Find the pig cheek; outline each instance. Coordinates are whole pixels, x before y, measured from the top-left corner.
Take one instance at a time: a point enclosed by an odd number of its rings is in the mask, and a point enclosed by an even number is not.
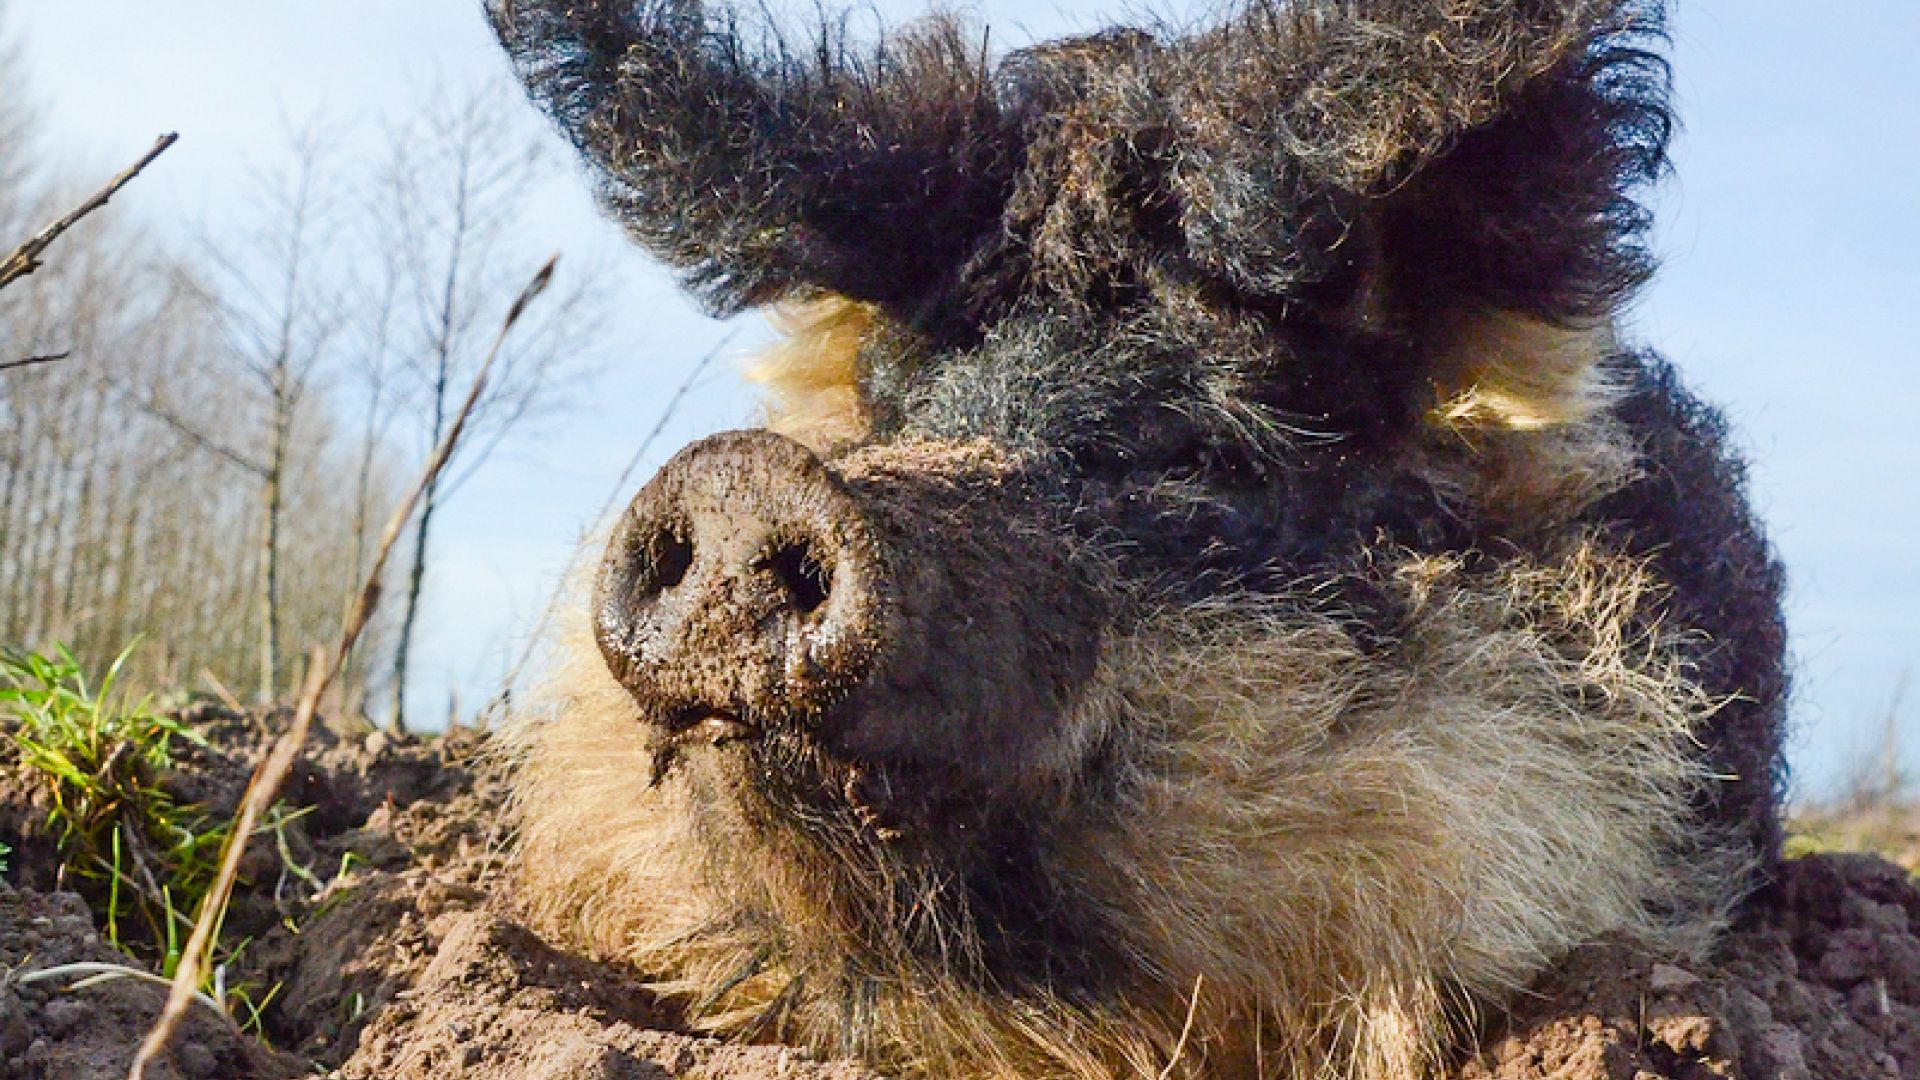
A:
[[[887,678],[858,689],[843,702],[823,731],[830,754],[857,767],[864,780],[847,792],[856,809],[903,803],[942,804],[969,817],[1019,815],[1037,803],[1052,803],[1080,772],[1098,740],[1099,719],[1076,706],[1092,678],[1104,633],[1094,596],[1071,597],[1057,590],[1046,593],[1052,618],[1026,604],[972,605],[957,618],[951,610],[929,620],[921,612],[903,612],[921,647],[911,655],[889,657]]]

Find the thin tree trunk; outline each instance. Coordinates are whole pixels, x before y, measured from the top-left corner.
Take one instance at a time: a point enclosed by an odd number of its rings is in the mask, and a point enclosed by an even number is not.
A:
[[[391,696],[392,706],[391,731],[404,734],[407,730],[405,716],[405,692],[411,644],[425,573],[430,528],[437,504],[438,478],[437,473],[423,492],[420,518],[416,529],[412,563],[396,650],[395,671]]]
[[[378,439],[378,420],[383,391],[383,384],[376,380],[371,392],[361,444],[361,452],[356,478],[352,532],[353,557],[352,570],[342,599],[344,619],[355,603],[359,584],[364,580],[369,526],[372,470]],[[347,702],[356,686],[364,702],[367,666],[357,645],[341,659],[341,702]],[[384,336],[378,348],[384,349]]]
[[[392,711],[391,729],[397,733],[406,733],[405,696],[412,641],[425,574],[431,523],[437,507],[441,473],[434,473],[422,494],[420,518],[416,527],[414,549],[402,619],[397,642],[391,695]],[[439,352],[433,399],[434,403],[430,445],[438,445],[444,427],[446,398],[451,375],[449,351],[444,347]]]
[[[114,580],[102,600],[107,606],[106,625],[110,627],[113,641],[129,640],[137,630],[129,601],[134,595],[134,568],[137,564],[138,539],[142,528],[142,512],[148,502],[136,496],[130,497],[123,491],[125,514],[116,539],[116,550],[107,558],[114,571]],[[179,632],[176,627],[155,627],[164,642]],[[136,482],[135,491],[141,486]]]
[[[8,440],[4,494],[0,496],[0,566],[12,580],[9,584],[7,602],[0,610],[0,638],[17,641],[23,637],[18,611],[11,599],[11,584],[18,581],[23,570],[15,538],[24,531],[16,524],[17,492],[23,490],[22,477],[26,457],[22,451],[24,441],[22,429],[25,424],[10,424],[12,438]]]
[[[107,501],[96,496],[103,452],[105,401],[104,391],[96,385],[81,397],[82,417],[79,430],[97,433],[81,440],[81,448],[75,459],[79,477],[76,500],[64,517],[62,546],[66,553],[60,603],[63,636],[81,657],[97,657],[89,635],[98,631],[80,622],[81,615],[97,611],[95,585],[98,577],[101,534],[105,528],[102,504]],[[99,642],[103,649],[112,645]]]
[[[456,197],[449,256],[441,287],[440,303],[433,344],[436,365],[433,389],[433,410],[429,446],[436,446],[442,437],[450,384],[455,325],[455,305],[462,274],[468,223],[467,211],[468,175],[463,168]],[[392,730],[403,734],[406,730],[404,704],[412,635],[425,574],[430,525],[438,500],[440,473],[433,474],[424,490],[405,607],[397,645],[392,692]]]
[[[45,611],[41,595],[45,572],[46,541],[49,536],[50,504],[57,486],[58,464],[55,454],[43,432],[34,449],[24,514],[25,524],[21,568],[14,605],[22,625],[22,639],[31,644],[42,644]]]
[[[268,466],[263,479],[263,522],[261,552],[261,637],[259,702],[265,704],[275,700],[279,646],[279,535],[288,432],[291,403],[276,389],[270,422]]]

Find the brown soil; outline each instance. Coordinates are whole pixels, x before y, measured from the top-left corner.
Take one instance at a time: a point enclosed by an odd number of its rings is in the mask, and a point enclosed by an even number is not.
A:
[[[125,964],[128,958],[99,938],[85,903],[72,893],[43,894],[0,885],[0,1080],[118,1080],[126,1075],[131,1055],[166,996],[166,988],[125,978],[73,992],[63,990],[74,977],[21,983],[34,972],[81,962]],[[156,1080],[210,1080],[228,1077],[284,1078],[305,1074],[304,1063],[274,1052],[197,1005],[191,1012],[166,1061],[146,1074]]]
[[[1736,1076],[1757,1080],[1893,1080],[1920,1076],[1920,890],[1901,868],[1871,855],[1813,855],[1791,861],[1710,964],[1687,970],[1601,944],[1581,951],[1540,983],[1486,1039],[1479,1056],[1456,1073],[1456,1080],[1695,1080]]]
[[[647,1078],[874,1080],[856,1064],[816,1062],[795,1048],[729,1046],[675,1030],[675,1015],[624,971],[554,951],[515,921],[499,854],[504,784],[474,734],[429,742],[320,732],[285,797],[289,805],[317,808],[283,829],[295,873],[272,843],[256,841],[226,940],[253,939],[227,978],[261,993],[278,986],[263,1023],[271,1049],[198,1007],[159,1077],[282,1078],[322,1071],[345,1080],[450,1080],[454,1078]],[[1920,888],[1898,868],[1870,856],[1817,855],[1793,861],[1709,963],[1682,969],[1603,942],[1580,951],[1517,1002],[1509,1015],[1493,1018],[1479,1050],[1450,1080],[1701,1080],[1712,1077],[1793,1080],[1920,1077]],[[129,979],[69,990],[72,979],[34,979],[31,973],[74,961],[130,962],[100,938],[81,899],[56,890],[54,851],[36,832],[46,812],[36,783],[0,751],[0,841],[16,848],[0,898],[0,1080],[121,1077],[164,992]],[[191,718],[211,739],[168,784],[180,795],[226,813],[234,805],[267,738],[285,717],[246,717],[202,707]]]

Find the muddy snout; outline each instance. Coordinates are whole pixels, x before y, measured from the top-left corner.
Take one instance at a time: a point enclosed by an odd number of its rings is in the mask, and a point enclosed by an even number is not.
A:
[[[612,673],[643,704],[650,719],[675,731],[703,724],[746,727],[770,717],[803,717],[819,713],[867,679],[886,631],[881,582],[887,571],[869,523],[852,497],[811,452],[789,439],[763,432],[733,432],[710,437],[683,450],[635,497],[609,545],[597,589],[597,640]]]
[[[830,754],[856,766],[885,765],[909,783],[977,796],[1029,784],[1080,752],[1062,727],[1073,694],[1092,668],[1109,601],[1056,512],[1064,502],[1035,477],[981,444],[917,444],[869,447],[829,462],[783,436],[754,431],[716,435],[682,450],[635,498],[609,546],[597,595],[597,638],[610,669],[640,704],[649,723],[699,741],[723,742],[750,737],[772,723],[805,733]]]

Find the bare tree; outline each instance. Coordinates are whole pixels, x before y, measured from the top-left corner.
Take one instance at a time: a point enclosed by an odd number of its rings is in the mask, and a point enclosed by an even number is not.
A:
[[[185,276],[181,282],[214,312],[225,337],[225,354],[250,383],[263,406],[259,431],[247,443],[235,444],[216,434],[181,423],[164,387],[155,387],[147,405],[195,443],[252,476],[259,483],[258,700],[267,702],[277,697],[281,659],[282,528],[295,419],[343,323],[341,301],[327,274],[325,242],[330,209],[323,132],[312,124],[288,132],[286,164],[259,176],[254,185],[258,207],[254,224],[235,240],[205,244],[208,277]]]
[[[280,641],[314,641],[340,622],[340,596],[358,576],[371,525],[358,507],[387,504],[394,493],[391,454],[376,436],[354,445],[334,423],[341,403],[321,373],[326,350],[357,344],[338,331],[341,266],[325,257],[326,243],[347,232],[314,134],[296,137],[283,167],[261,178],[255,228],[183,252],[141,229],[136,204],[89,216],[72,211],[100,201],[100,176],[78,185],[52,165],[8,50],[0,0],[0,231],[7,243],[42,236],[49,222],[65,224],[43,263],[0,292],[0,361],[66,352],[70,361],[10,368],[0,377],[0,644],[38,648],[68,645],[83,663],[95,668],[141,637],[128,680],[151,689],[180,686],[190,679],[284,685]],[[359,475],[354,493],[339,481],[351,472]],[[341,366],[356,386],[360,371]]]
[[[1872,744],[1856,750],[1847,766],[1837,803],[1840,810],[1856,816],[1897,811],[1913,801],[1914,777],[1906,765],[1904,753],[1909,733],[1909,694],[1912,688],[1913,670],[1904,667],[1896,677],[1884,708],[1870,720],[1868,729]]]
[[[402,433],[427,448],[443,437],[457,396],[486,352],[493,319],[549,245],[518,242],[510,226],[549,167],[538,148],[543,132],[513,97],[443,90],[413,119],[389,132],[389,152],[358,188],[329,166],[328,139],[316,126],[293,132],[251,187],[252,201],[188,251],[169,251],[125,212],[77,220],[43,268],[0,294],[0,362],[71,351],[72,361],[17,367],[0,382],[0,642],[44,647],[62,641],[91,663],[144,636],[135,679],[153,687],[201,678],[273,698],[287,686],[290,648],[334,623],[369,561],[369,539],[393,493],[393,448]],[[393,624],[376,625],[342,663],[341,703],[351,709],[389,669],[395,722],[404,725],[406,673],[430,573],[439,510],[511,439],[563,403],[600,312],[578,258],[571,271],[525,319],[495,361],[488,391],[469,418],[464,449],[423,491]],[[25,237],[94,190],[61,183],[33,156],[34,127],[0,49],[0,224]]]
[[[388,503],[379,470],[384,459],[387,434],[395,415],[395,383],[400,360],[395,356],[397,311],[402,277],[398,255],[375,235],[366,248],[378,254],[379,275],[370,282],[361,282],[353,301],[355,341],[347,356],[347,377],[352,388],[358,392],[361,427],[354,467],[352,576],[340,600],[344,614],[358,599],[357,583],[364,579],[375,514]],[[342,695],[365,692],[371,668],[366,659],[367,649],[357,643],[340,658]],[[364,700],[343,700],[344,712],[364,712]],[[370,626],[365,636],[371,644],[378,636],[380,627]]]
[[[486,351],[487,319],[515,294],[532,258],[526,245],[516,248],[509,226],[524,207],[531,187],[550,167],[518,104],[492,89],[441,90],[415,119],[391,133],[389,157],[380,178],[383,230],[393,250],[401,252],[399,300],[408,317],[410,343],[404,352],[424,445],[434,445],[443,434],[456,395]],[[391,684],[391,721],[396,730],[406,728],[405,694],[417,620],[430,563],[432,532],[438,510],[518,427],[558,405],[600,318],[599,296],[590,285],[593,275],[576,271],[522,327],[500,355],[488,391],[473,410],[469,440],[456,469],[434,476],[423,491],[399,618]]]
[[[228,683],[258,670],[260,480],[220,451],[244,458],[256,452],[270,412],[268,399],[221,358],[227,339],[217,315],[181,282],[196,270],[143,255],[157,246],[131,232],[128,215],[84,222],[64,239],[58,258],[0,298],[0,351],[72,348],[74,361],[9,373],[0,386],[0,593],[0,641],[43,648],[63,642],[88,664],[102,664],[137,636],[148,642],[135,656],[134,681],[153,687],[177,685],[204,672]],[[288,428],[282,498],[286,521],[279,559],[301,570],[280,583],[280,618],[285,638],[305,641],[339,619],[338,600],[354,545],[346,493],[336,479],[351,469],[350,446],[334,432],[325,395],[311,394]],[[154,387],[167,390],[164,413],[150,407]]]

